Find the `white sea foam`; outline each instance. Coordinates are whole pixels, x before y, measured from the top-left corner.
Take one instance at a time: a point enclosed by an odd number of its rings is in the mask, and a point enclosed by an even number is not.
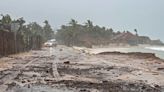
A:
[[[164,47],[146,47],[144,48],[149,49],[159,51],[164,51]]]

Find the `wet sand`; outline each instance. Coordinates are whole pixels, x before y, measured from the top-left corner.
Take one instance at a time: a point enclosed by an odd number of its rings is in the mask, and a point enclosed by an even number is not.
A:
[[[111,52],[95,53],[97,54],[90,53],[90,50],[83,48],[74,48],[62,46],[58,46],[53,48],[44,48],[39,51],[31,51],[27,53],[23,54],[13,55],[0,59],[0,89],[2,89],[0,92],[163,92],[164,82],[164,61],[158,58],[153,54],[149,53],[127,53]]]

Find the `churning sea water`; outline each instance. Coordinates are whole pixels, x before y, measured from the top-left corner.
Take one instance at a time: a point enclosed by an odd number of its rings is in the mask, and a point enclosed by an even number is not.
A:
[[[159,51],[164,51],[164,47],[146,47],[144,48],[149,49]]]
[[[151,52],[156,54],[156,56],[162,59],[164,59],[164,47],[160,47],[156,46],[157,47],[152,46],[154,47],[145,47],[145,49],[147,49],[151,51]]]
[[[155,46],[139,46],[137,47],[123,47],[119,48],[121,47],[107,48],[99,48],[93,49],[93,53],[106,52],[106,51],[113,52],[114,51],[126,53],[131,52],[136,52],[149,53],[153,53],[158,57],[162,59],[164,59],[164,45],[163,47]]]
[[[151,46],[147,47],[132,47],[123,49],[121,52],[138,52],[149,53],[153,53],[158,57],[162,59],[164,59],[164,47],[154,46],[151,47]]]

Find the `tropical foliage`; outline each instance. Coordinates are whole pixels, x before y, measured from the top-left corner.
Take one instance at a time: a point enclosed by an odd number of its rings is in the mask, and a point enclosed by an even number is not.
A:
[[[164,45],[160,40],[151,40],[149,37],[145,36],[139,36],[138,34],[138,30],[136,29],[134,29],[134,34],[128,31],[122,31],[124,32],[117,31],[117,32],[110,28],[101,27],[97,25],[93,25],[93,22],[89,20],[86,21],[84,25],[78,23],[76,20],[72,19],[71,20],[68,25],[62,25],[60,29],[58,30],[57,31],[56,36],[56,40],[61,44],[63,44],[69,46],[83,46],[92,47],[94,45],[106,45],[113,44],[117,45],[121,44],[126,45],[136,45],[141,44]]]
[[[1,15],[2,17],[2,19],[0,19],[0,29],[3,30],[12,31],[16,33],[16,34],[20,34],[23,35],[25,40],[28,40],[29,37],[34,36],[41,36],[43,40],[43,42],[44,42],[50,39],[54,38],[54,32],[51,27],[48,21],[46,20],[44,21],[45,25],[43,27],[38,24],[39,23],[33,22],[25,25],[26,21],[22,18],[24,17],[18,18],[20,19],[12,20],[13,19],[9,16],[11,15],[6,14],[8,15]],[[12,27],[10,26],[14,25],[14,29],[12,29]],[[15,29],[15,27],[18,27],[18,29]]]
[[[72,19],[71,20],[69,23],[69,25],[62,25],[60,29],[58,31],[57,29],[56,37],[57,41],[62,44],[64,44],[70,46],[71,46],[75,45],[80,46],[84,45],[90,47],[92,45],[106,44],[110,42],[110,39],[114,37],[115,35],[119,34],[119,33],[114,32],[112,28],[108,29],[104,27],[101,27],[97,25],[93,25],[92,21],[88,20],[87,21],[85,24],[85,25],[78,24],[78,22],[76,20]]]

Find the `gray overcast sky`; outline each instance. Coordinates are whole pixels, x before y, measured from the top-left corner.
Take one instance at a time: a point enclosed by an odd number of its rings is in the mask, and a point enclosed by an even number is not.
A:
[[[95,24],[103,26],[110,28],[110,27],[114,29],[116,31],[120,30],[121,31],[126,30],[133,31],[133,29],[137,28],[139,32],[140,35],[146,35],[151,37],[154,39],[162,39],[164,42],[164,0],[0,0],[0,13],[5,14],[9,14],[13,17],[15,18],[24,17],[27,22],[31,22],[35,21],[41,23],[46,19],[49,20],[50,23],[55,29],[60,27],[60,25],[68,23],[68,21],[72,18],[76,19],[79,23],[83,23],[88,19],[92,20]]]

